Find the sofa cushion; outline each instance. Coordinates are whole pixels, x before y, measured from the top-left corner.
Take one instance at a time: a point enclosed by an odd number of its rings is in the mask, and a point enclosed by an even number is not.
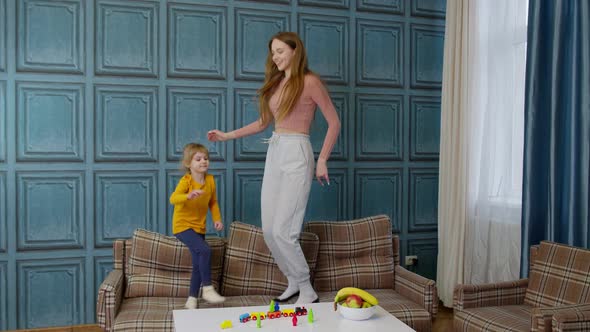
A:
[[[394,263],[392,243],[392,227],[390,219],[385,214],[351,221],[323,222],[309,222],[305,224],[304,230],[318,235],[320,244],[319,249],[317,266],[315,270],[314,287],[317,291],[335,291],[348,286],[371,289],[392,288],[394,283]]]
[[[233,222],[230,227],[230,233],[226,249],[221,286],[221,293],[225,296],[252,295],[280,295],[286,288],[288,283],[286,278],[279,269],[265,243],[261,228],[240,222]],[[315,269],[318,250],[318,239],[316,235],[302,232],[300,236],[300,243],[311,272]]]
[[[534,307],[552,307],[562,305],[573,304],[590,303],[590,281],[588,278],[588,271],[590,271],[590,250],[578,248],[551,242],[542,241],[537,252],[535,261],[531,269],[529,277],[529,282],[524,301],[525,303]]]
[[[486,332],[495,331],[531,331],[531,307],[527,305],[507,305],[505,306],[494,306],[475,308],[471,308],[463,310],[456,310],[454,313],[454,327],[455,331],[482,331]]]
[[[172,236],[168,236],[138,228],[134,233],[131,243],[131,252],[128,262],[126,297],[158,296],[185,297],[189,295],[190,282],[192,267],[190,251],[184,244]],[[211,277],[213,285],[218,288],[222,267],[225,242],[219,238],[207,238],[206,240],[211,248]]]

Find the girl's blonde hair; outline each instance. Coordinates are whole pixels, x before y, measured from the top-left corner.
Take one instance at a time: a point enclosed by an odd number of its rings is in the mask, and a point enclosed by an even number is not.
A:
[[[306,51],[302,41],[296,33],[292,32],[280,32],[271,37],[268,43],[268,47],[269,51],[267,56],[265,68],[265,80],[263,86],[258,90],[260,119],[264,125],[269,124],[273,118],[269,105],[270,98],[281,81],[285,76],[284,72],[280,71],[273,60],[272,49],[272,43],[274,39],[279,40],[287,44],[294,52],[290,65],[291,75],[284,88],[278,109],[277,122],[287,116],[293,109],[302,93],[304,86],[304,79],[306,74],[312,73],[308,66]]]
[[[193,157],[198,151],[205,154],[208,159],[209,157],[209,152],[207,148],[203,145],[198,143],[189,143],[184,146],[183,151],[183,157],[181,162],[180,169],[190,173],[190,164]]]

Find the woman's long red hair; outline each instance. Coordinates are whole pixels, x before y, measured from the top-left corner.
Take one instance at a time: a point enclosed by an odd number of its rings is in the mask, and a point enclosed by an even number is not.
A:
[[[279,32],[272,37],[268,44],[269,51],[267,56],[265,68],[265,80],[263,86],[258,90],[260,118],[265,125],[270,123],[273,118],[269,105],[270,98],[274,93],[277,87],[285,76],[284,72],[279,71],[272,58],[272,42],[276,39],[286,43],[294,52],[290,65],[291,72],[290,77],[284,86],[281,96],[276,123],[287,116],[293,109],[303,91],[305,75],[311,72],[308,67],[307,56],[303,43],[297,34],[293,32]]]

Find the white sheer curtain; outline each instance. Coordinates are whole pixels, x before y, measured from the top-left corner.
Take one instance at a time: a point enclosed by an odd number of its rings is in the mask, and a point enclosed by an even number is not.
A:
[[[521,196],[524,120],[524,93],[527,28],[527,0],[481,0],[472,2],[471,13],[474,18],[470,46],[471,68],[470,72],[471,92],[468,98],[469,118],[468,183],[464,281],[475,284],[518,279],[520,260]]]
[[[439,295],[445,306],[452,307],[454,286],[459,283],[486,283],[518,278],[519,272],[523,133],[524,85],[525,75],[527,0],[450,0],[447,4],[441,111],[441,130],[438,217],[439,227],[439,247],[437,277]]]

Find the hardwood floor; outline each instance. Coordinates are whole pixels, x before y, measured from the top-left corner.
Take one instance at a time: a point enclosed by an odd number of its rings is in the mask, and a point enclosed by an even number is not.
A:
[[[435,320],[433,323],[433,328],[432,332],[453,332],[453,309],[445,307],[439,302],[438,312]]]
[[[451,332],[453,325],[453,309],[444,307],[441,302],[439,305],[439,310],[436,318],[433,324],[433,328],[432,332]],[[63,327],[53,328],[35,329],[31,329],[11,331],[6,331],[9,332],[67,332],[103,332],[97,325],[77,325],[79,326]]]

